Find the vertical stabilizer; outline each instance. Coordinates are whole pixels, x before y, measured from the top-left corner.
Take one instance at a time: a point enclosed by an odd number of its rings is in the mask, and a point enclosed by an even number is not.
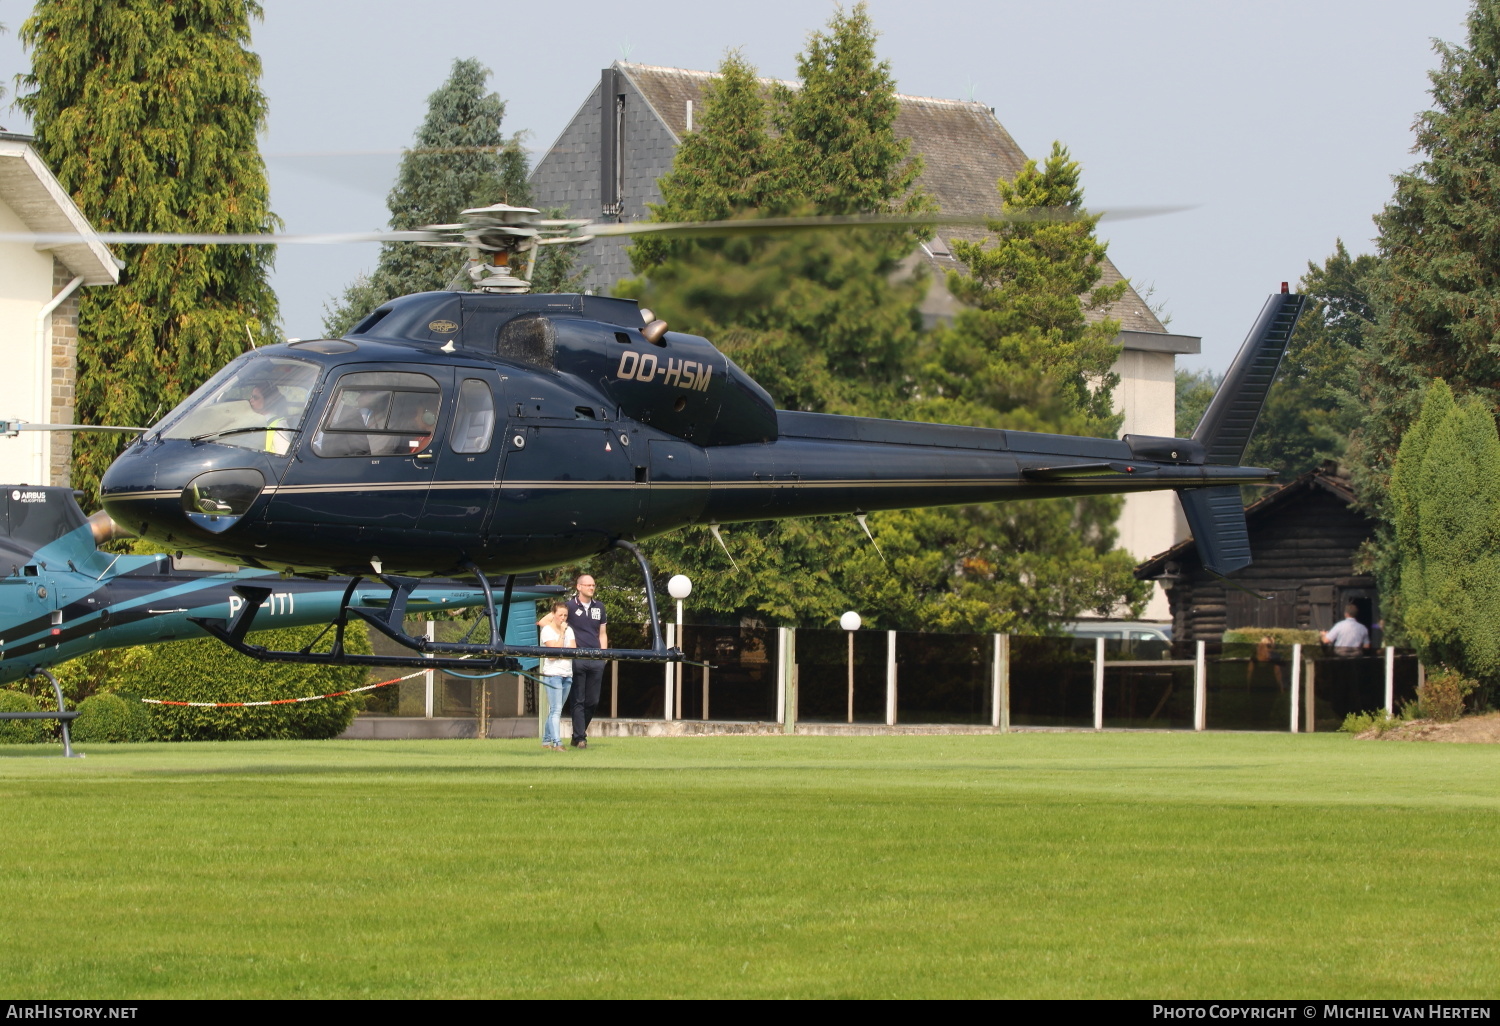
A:
[[[1305,297],[1285,292],[1271,295],[1191,438],[1205,446],[1205,463],[1239,467],[1305,302]],[[1238,486],[1182,490],[1178,494],[1204,568],[1223,577],[1250,564],[1251,553],[1244,510]]]
[[[1233,466],[1240,465],[1264,403],[1305,302],[1305,296],[1283,293],[1269,297],[1260,315],[1194,432],[1192,438],[1206,446],[1206,463]]]

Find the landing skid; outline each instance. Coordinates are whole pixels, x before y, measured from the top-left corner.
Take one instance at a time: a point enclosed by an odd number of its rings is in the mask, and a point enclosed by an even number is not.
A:
[[[349,604],[364,577],[354,577],[346,587],[333,624],[334,638],[329,651],[312,651],[324,634],[299,651],[279,651],[246,642],[246,635],[253,630],[257,614],[273,589],[250,585],[239,585],[233,589],[245,602],[231,620],[191,617],[192,621],[236,651],[261,661],[332,665],[354,665],[488,671],[518,669],[517,659],[525,657],[584,659],[624,661],[679,662],[685,657],[680,649],[667,648],[663,640],[655,592],[648,563],[636,545],[621,539],[612,543],[634,555],[643,573],[650,620],[650,648],[565,649],[506,644],[503,632],[509,615],[515,575],[508,575],[498,616],[490,580],[474,563],[466,565],[484,591],[489,637],[487,643],[442,642],[406,634],[403,621],[409,599],[423,580],[379,574],[376,578],[392,590],[384,606],[353,606]],[[343,641],[351,613],[399,645],[421,654],[414,656],[365,655],[347,652]]]

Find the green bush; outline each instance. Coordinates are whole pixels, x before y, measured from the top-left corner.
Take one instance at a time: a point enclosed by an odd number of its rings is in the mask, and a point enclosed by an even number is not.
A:
[[[134,698],[127,698],[114,694],[95,694],[78,705],[79,716],[71,723],[70,736],[74,742],[107,743],[144,741],[148,739],[150,730],[150,717],[144,705]]]
[[[1476,682],[1465,678],[1455,670],[1445,669],[1433,676],[1428,677],[1424,683],[1418,687],[1418,701],[1423,715],[1439,722],[1450,722],[1456,720],[1462,715],[1464,700],[1476,687]]]
[[[1285,628],[1238,628],[1225,631],[1222,636],[1223,644],[1248,645],[1257,645],[1262,637],[1270,636],[1278,647],[1289,655],[1292,644],[1317,645],[1321,643],[1321,634],[1316,630]]]
[[[1393,716],[1382,709],[1365,712],[1350,712],[1338,730],[1357,735],[1373,729],[1377,737],[1411,719],[1404,714],[1411,706],[1404,706],[1402,716]]]
[[[0,744],[34,744],[50,740],[50,726],[55,721],[32,719],[28,720],[0,720]],[[40,704],[31,695],[16,691],[0,690],[0,711],[7,712],[42,711]]]
[[[244,702],[299,698],[351,689],[367,682],[364,668],[262,662],[240,655],[218,641],[207,639],[169,643],[133,650],[137,657],[119,662],[107,689],[115,694],[185,702]],[[345,730],[364,703],[361,694],[319,701],[247,708],[206,708],[147,704],[150,741],[215,740],[316,739],[335,737]],[[311,642],[322,628],[308,627],[255,633],[249,640],[275,650],[298,650]],[[352,625],[346,635],[346,650],[362,654],[370,652],[368,637],[362,626]]]

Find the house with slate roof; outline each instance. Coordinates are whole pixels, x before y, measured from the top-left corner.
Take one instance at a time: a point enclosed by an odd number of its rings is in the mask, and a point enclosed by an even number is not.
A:
[[[570,217],[638,221],[650,219],[648,204],[661,202],[657,180],[670,170],[677,146],[703,109],[705,88],[714,73],[617,61],[601,73],[600,81],[555,142],[535,165],[531,178],[535,206],[564,208]],[[919,184],[945,212],[978,215],[999,213],[1001,204],[995,183],[1001,177],[1012,178],[1028,159],[989,107],[974,102],[901,95],[895,129],[924,160]],[[1117,304],[1092,316],[1119,319],[1121,354],[1114,368],[1121,380],[1115,399],[1125,418],[1122,433],[1175,436],[1175,356],[1200,352],[1201,338],[1169,333],[1133,288]],[[1119,526],[1121,547],[1142,559],[1177,542],[1187,531],[1170,493],[1128,495]],[[982,227],[944,228],[911,259],[926,261],[934,273],[921,311],[928,324],[952,316],[959,306],[943,285],[947,270],[959,267],[950,250],[951,239],[982,239]],[[586,286],[603,293],[631,272],[624,239],[598,239],[579,249],[579,265],[592,268]],[[1169,610],[1160,588],[1146,616],[1166,620]],[[1122,279],[1119,270],[1107,260],[1102,281],[1106,285]]]
[[[58,181],[36,153],[29,136],[0,131],[0,233],[76,232],[79,241],[52,246],[0,241],[0,364],[7,372],[0,376],[0,419],[44,423],[71,423],[74,419],[74,386],[76,375],[78,288],[118,284],[119,266]],[[24,432],[14,437],[0,436],[0,482],[7,484],[68,485],[71,465],[71,433],[62,432]]]

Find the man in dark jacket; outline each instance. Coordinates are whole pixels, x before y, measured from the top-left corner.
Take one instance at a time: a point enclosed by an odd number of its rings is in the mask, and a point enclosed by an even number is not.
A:
[[[594,600],[596,582],[592,576],[585,574],[576,580],[576,597],[568,601],[568,624],[573,628],[577,649],[608,649],[607,616],[603,604]],[[573,685],[571,694],[572,716],[572,747],[587,748],[587,730],[600,699],[605,664],[603,660],[574,658],[573,663]]]

